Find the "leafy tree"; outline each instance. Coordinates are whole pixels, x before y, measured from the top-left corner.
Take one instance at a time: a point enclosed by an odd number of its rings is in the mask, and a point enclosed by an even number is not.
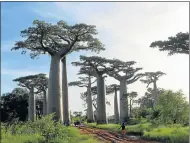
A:
[[[129,119],[128,112],[128,97],[125,96],[129,95],[127,93],[127,85],[131,84],[135,82],[140,78],[144,76],[144,74],[140,73],[136,73],[141,70],[143,69],[141,68],[135,68],[133,67],[136,62],[134,61],[123,62],[123,61],[116,59],[112,60],[107,60],[109,64],[110,68],[115,70],[110,70],[106,73],[110,76],[114,78],[120,82],[120,122],[124,122],[128,120]]]
[[[171,90],[165,90],[158,98],[158,103],[157,107],[160,112],[159,111],[159,116],[158,120],[162,123],[182,124],[188,124],[188,103],[185,98],[183,93],[181,92],[183,91],[174,92]]]
[[[118,105],[117,92],[119,89],[119,85],[115,84],[112,84],[108,86],[106,92],[108,93],[106,94],[110,94],[114,93],[114,112],[115,122],[118,123],[119,123],[119,112]]]
[[[86,87],[87,89],[87,96],[84,98],[88,98],[86,99],[87,103],[87,122],[94,122],[94,118],[92,105],[92,101],[91,84],[93,84],[96,80],[93,82],[91,82],[92,78],[92,76],[90,76],[90,74],[86,77],[79,77],[80,80],[78,81],[71,82],[70,81],[69,86],[71,86]]]
[[[140,81],[143,83],[147,84],[147,89],[152,82],[153,84],[153,99],[154,103],[153,101],[153,107],[155,107],[157,102],[158,94],[157,82],[159,78],[160,77],[164,75],[166,75],[166,74],[160,71],[156,71],[158,72],[146,72],[145,75],[146,79],[141,79]]]
[[[15,47],[12,48],[12,50],[17,50],[22,49],[22,54],[25,54],[29,49],[31,58],[37,57],[41,54],[47,54],[51,56],[51,60],[49,76],[48,89],[48,110],[47,108],[48,113],[56,113],[56,119],[63,120],[63,113],[65,114],[64,119],[67,123],[69,120],[68,93],[67,81],[66,62],[66,56],[74,51],[87,50],[98,52],[101,50],[104,50],[102,43],[98,39],[93,36],[97,34],[95,26],[83,24],[83,23],[72,25],[68,25],[65,21],[60,21],[56,24],[51,24],[43,21],[35,20],[33,22],[33,26],[21,31],[21,36],[25,38],[25,40],[19,41],[15,43]],[[60,61],[63,57],[63,76],[62,74],[63,79],[62,84],[63,82],[63,99],[61,95],[60,76]],[[68,106],[64,106],[64,104]],[[63,102],[63,106],[62,105]],[[63,111],[62,110],[63,107]]]
[[[182,54],[189,54],[189,35],[188,31],[187,33],[184,33],[180,32],[175,35],[177,36],[172,36],[167,39],[169,40],[160,41],[162,40],[156,41],[151,43],[150,47],[153,48],[157,48],[161,51],[168,51],[168,55],[170,56],[172,55],[181,53]]]
[[[2,96],[1,97],[1,122],[9,122],[16,118],[20,121],[25,121],[27,120],[28,108],[27,110],[28,104],[28,93],[24,91],[26,90],[21,90],[21,88],[14,89],[12,93],[7,93]],[[15,91],[19,91],[19,94],[16,94]]]

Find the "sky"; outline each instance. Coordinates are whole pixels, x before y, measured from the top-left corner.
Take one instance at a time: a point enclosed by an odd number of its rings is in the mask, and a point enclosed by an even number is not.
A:
[[[37,59],[31,59],[29,54],[21,55],[21,51],[13,51],[9,50],[14,46],[15,41],[21,40],[20,31],[25,29],[32,25],[33,20],[43,20],[47,22],[54,23],[63,20],[69,24],[84,23],[96,26],[98,33],[98,37],[105,46],[106,50],[96,56],[100,56],[113,59],[114,58],[126,61],[136,61],[135,67],[141,67],[144,69],[140,72],[152,72],[161,71],[167,74],[167,75],[161,77],[157,83],[159,88],[170,89],[176,91],[181,89],[187,98],[189,94],[189,56],[183,54],[171,56],[167,56],[167,52],[161,52],[156,49],[149,48],[151,42],[159,40],[167,40],[167,37],[174,36],[179,32],[189,32],[189,2],[2,2],[1,11],[1,33],[2,31],[1,48],[2,55],[1,64],[1,93],[11,92],[18,85],[12,81],[12,80],[18,77],[41,73],[49,74],[50,58],[48,55],[42,55]],[[69,87],[69,95],[70,111],[84,111],[83,101],[80,98],[80,93],[85,92],[86,88],[73,87]],[[75,52],[69,55],[67,59],[68,81],[75,81],[78,77],[77,73],[80,68],[73,67],[70,63],[79,60],[79,55],[84,55],[88,56],[97,54],[83,51],[84,52]],[[128,86],[128,92],[134,91],[138,92],[139,97],[143,96],[146,90],[146,85],[138,81]],[[111,106],[107,106],[106,110],[108,115],[113,115],[113,95],[106,95],[107,100],[111,102]],[[106,85],[107,85],[119,82],[109,76],[106,80]]]

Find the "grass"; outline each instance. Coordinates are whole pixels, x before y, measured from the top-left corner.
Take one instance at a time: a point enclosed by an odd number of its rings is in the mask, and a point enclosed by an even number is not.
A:
[[[150,140],[154,140],[161,141],[167,143],[188,143],[188,129],[190,128],[177,124],[179,125],[153,125],[150,123],[145,122],[141,122],[138,124],[134,125],[130,125],[126,126],[126,128],[127,134],[138,135],[142,135],[142,138],[145,139]],[[121,126],[117,124],[98,125],[97,125],[94,123],[90,123],[86,125],[90,127],[102,129],[114,132],[119,132],[118,129]]]
[[[22,122],[15,123],[8,125],[1,123],[1,139],[2,143],[100,143],[93,136],[87,135],[81,135],[79,130],[77,128],[71,127],[65,127],[59,122],[54,122],[52,119],[53,115],[49,115],[47,116],[34,122],[29,121],[21,123]]]

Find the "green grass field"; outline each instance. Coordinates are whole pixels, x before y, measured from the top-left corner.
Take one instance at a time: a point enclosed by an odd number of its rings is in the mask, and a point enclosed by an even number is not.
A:
[[[149,123],[140,123],[136,125],[130,125],[126,126],[126,128],[127,134],[131,134],[136,135],[142,134],[142,137],[143,139],[152,140],[162,141],[166,143],[187,143],[189,142],[188,137],[188,127],[184,127],[181,125],[156,125],[152,125]],[[98,125],[97,125],[94,123],[89,123],[91,124],[87,124],[87,126],[95,128],[98,128],[108,130],[114,132],[119,132],[118,128],[121,126],[117,124]]]

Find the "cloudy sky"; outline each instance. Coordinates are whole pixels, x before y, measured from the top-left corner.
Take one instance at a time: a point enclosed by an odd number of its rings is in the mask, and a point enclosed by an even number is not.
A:
[[[149,47],[151,42],[158,40],[166,40],[169,36],[173,36],[180,32],[189,32],[189,4],[186,2],[109,2],[3,2],[1,11],[2,25],[2,41],[1,45],[2,59],[1,71],[2,79],[2,93],[10,92],[14,88],[17,86],[12,80],[17,77],[40,73],[49,73],[50,57],[46,55],[42,55],[39,59],[30,59],[29,54],[21,55],[19,51],[9,51],[14,44],[14,42],[20,40],[20,31],[32,25],[33,20],[38,19],[53,23],[63,20],[70,24],[81,23],[96,25],[98,32],[98,36],[101,41],[105,45],[106,51],[100,53],[98,56],[103,56],[107,58],[116,58],[125,61],[129,61],[133,60],[137,62],[135,67],[143,67],[143,72],[148,71],[146,72],[164,71],[167,75],[160,78],[157,85],[162,88],[176,90],[182,89],[185,95],[189,96],[189,59],[188,55],[176,55],[168,57],[166,52],[160,52],[156,49],[152,49]],[[83,110],[82,101],[80,98],[80,93],[86,90],[82,88],[70,87],[69,92],[70,109],[73,111],[78,111]],[[93,55],[89,52],[81,52],[79,53],[73,53],[68,56],[68,80],[71,81],[77,80],[77,76],[78,68],[72,67],[71,62],[79,60],[79,55]],[[128,91],[134,91],[138,92],[139,96],[143,96],[147,86],[138,81],[128,87]],[[106,98],[111,102],[111,106],[107,106],[107,110],[109,115],[113,114],[113,96],[110,95]],[[111,78],[106,78],[106,84],[118,83],[117,81]]]

